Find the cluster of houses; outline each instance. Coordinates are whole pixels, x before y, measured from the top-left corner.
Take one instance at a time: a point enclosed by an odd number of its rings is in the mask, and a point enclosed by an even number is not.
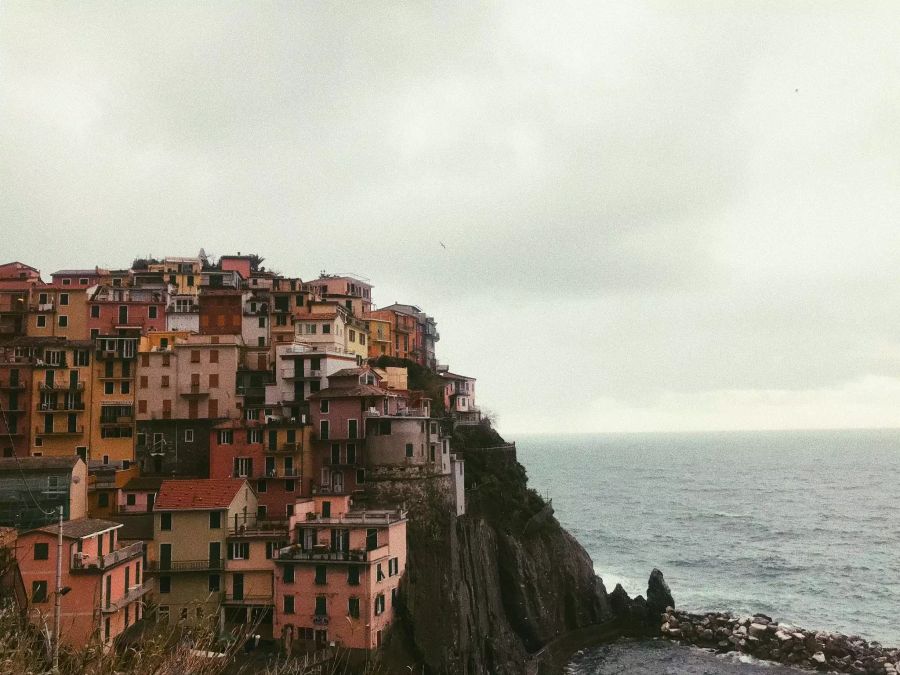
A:
[[[0,265],[0,542],[16,552],[16,596],[39,629],[52,630],[57,595],[61,609],[61,642],[77,646],[96,639],[109,647],[147,620],[177,623],[213,619],[223,634],[251,633],[278,640],[289,651],[339,645],[354,650],[377,649],[391,623],[406,562],[406,506],[371,499],[377,480],[439,480],[456,515],[465,513],[464,464],[449,447],[453,426],[480,423],[473,378],[454,374],[435,360],[436,321],[417,306],[397,303],[376,310],[369,281],[354,275],[325,275],[308,282],[264,270],[257,256],[223,256],[214,263],[201,253],[198,257],[136,260],[130,269],[59,270],[46,283],[36,268],[17,262]],[[410,388],[408,361],[440,378],[440,395]],[[57,557],[62,557],[62,578],[57,582]]]

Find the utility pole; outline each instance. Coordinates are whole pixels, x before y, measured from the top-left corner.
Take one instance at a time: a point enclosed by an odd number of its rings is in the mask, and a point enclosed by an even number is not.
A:
[[[61,594],[62,572],[63,534],[63,507],[61,504],[58,508],[59,516],[57,550],[55,590],[54,623],[54,630],[52,648],[52,673],[59,674],[59,648],[61,624]]]

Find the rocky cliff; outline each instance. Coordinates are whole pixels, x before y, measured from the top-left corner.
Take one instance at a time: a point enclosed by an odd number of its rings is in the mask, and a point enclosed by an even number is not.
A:
[[[604,586],[594,572],[590,558],[578,542],[563,529],[553,516],[552,507],[527,487],[526,471],[516,461],[514,449],[499,447],[505,443],[491,428],[480,426],[456,434],[453,447],[465,456],[468,513],[458,518],[450,513],[440,490],[426,488],[410,506],[407,571],[401,590],[401,615],[384,653],[390,673],[402,666],[415,664],[415,673],[424,665],[424,672],[473,675],[483,673],[512,674],[536,672],[534,655],[565,634],[610,620],[613,616]]]

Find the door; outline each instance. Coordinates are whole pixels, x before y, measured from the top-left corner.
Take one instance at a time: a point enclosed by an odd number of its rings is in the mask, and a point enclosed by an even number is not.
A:
[[[332,472],[332,492],[337,494],[342,493],[344,488],[343,473],[341,472]]]
[[[125,304],[119,307],[118,316],[118,321],[119,325],[128,325],[128,308]]]
[[[241,573],[234,573],[232,578],[233,600],[244,600],[244,575]]]
[[[222,558],[221,553],[221,542],[209,542],[209,564],[212,569],[218,569],[220,566],[220,562]]]
[[[147,510],[148,512],[152,512],[155,501],[155,493],[152,493],[147,495]]]
[[[159,547],[159,565],[161,570],[166,570],[171,569],[171,544],[163,543]]]

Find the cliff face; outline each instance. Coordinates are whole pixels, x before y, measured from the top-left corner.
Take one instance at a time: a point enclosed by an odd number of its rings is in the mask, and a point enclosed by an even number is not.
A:
[[[532,672],[530,656],[564,633],[611,619],[612,615],[604,586],[594,573],[588,554],[554,519],[551,507],[528,488],[524,469],[516,462],[513,450],[479,450],[477,446],[497,445],[503,441],[490,429],[478,428],[454,439],[456,449],[465,448],[468,513],[459,519],[449,513],[437,489],[417,500],[409,515],[407,572],[401,590],[401,616],[387,650],[387,660],[393,665],[425,664],[426,672],[474,675],[483,673],[514,674]]]

